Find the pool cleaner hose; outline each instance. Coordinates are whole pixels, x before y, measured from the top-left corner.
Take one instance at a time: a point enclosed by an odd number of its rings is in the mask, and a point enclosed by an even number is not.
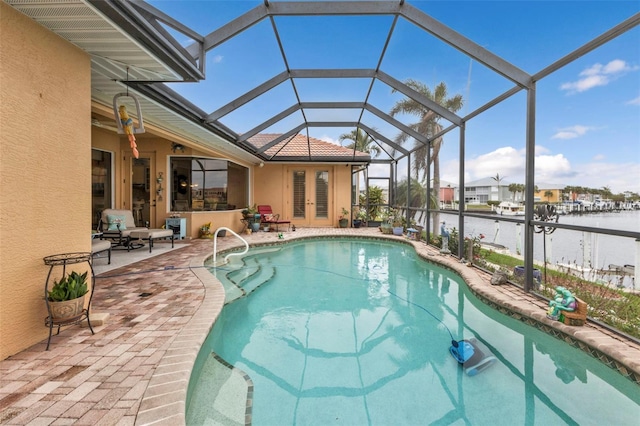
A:
[[[470,376],[474,376],[483,371],[487,368],[494,364],[497,360],[491,351],[481,342],[475,338],[467,339],[456,341],[452,333],[443,321],[438,318],[424,307],[401,297],[386,288],[388,293],[395,297],[424,311],[444,326],[451,338],[451,344],[449,352],[458,363],[462,365],[466,374]]]

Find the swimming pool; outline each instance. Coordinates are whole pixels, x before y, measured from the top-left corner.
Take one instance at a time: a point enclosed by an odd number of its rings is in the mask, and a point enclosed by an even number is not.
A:
[[[474,297],[458,275],[420,259],[410,246],[377,241],[331,239],[292,243],[276,248],[252,250],[243,259],[244,267],[229,265],[214,272],[229,289],[229,303],[224,309],[200,353],[212,352],[248,375],[253,382],[252,419],[253,425],[290,424],[449,424],[459,422],[474,424],[635,424],[640,413],[640,399],[638,386],[584,353],[544,333],[490,309]],[[476,338],[488,346],[498,362],[476,376],[468,376],[449,353],[450,340]],[[195,376],[192,388],[205,395],[191,395],[189,400],[201,406],[187,408],[188,424],[206,423],[207,409],[202,403],[220,391],[195,386],[205,378]],[[199,369],[205,370],[212,357],[203,357]]]

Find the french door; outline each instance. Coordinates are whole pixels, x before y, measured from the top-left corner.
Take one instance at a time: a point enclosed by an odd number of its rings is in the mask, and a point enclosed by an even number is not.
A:
[[[126,178],[123,187],[123,207],[132,211],[137,226],[155,226],[156,200],[161,201],[159,198],[163,195],[158,194],[156,187],[160,185],[154,175],[155,153],[149,153],[141,152],[138,159],[135,158],[130,155],[126,155],[126,160],[123,164],[126,171],[123,175],[129,177],[128,181]]]
[[[290,170],[290,174],[292,193],[292,204],[293,210],[292,223],[302,226],[318,227],[325,226],[330,226],[333,220],[332,201],[331,194],[333,194],[331,171],[329,167],[303,167]]]

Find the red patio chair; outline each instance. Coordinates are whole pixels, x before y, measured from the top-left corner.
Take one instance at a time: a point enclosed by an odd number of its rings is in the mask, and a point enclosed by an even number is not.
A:
[[[281,224],[287,224],[287,230],[291,229],[290,228],[290,221],[286,220],[280,220],[280,214],[274,214],[270,205],[258,205],[257,208],[260,215],[261,227],[266,224],[271,225],[276,225],[276,233],[279,230],[278,225]]]

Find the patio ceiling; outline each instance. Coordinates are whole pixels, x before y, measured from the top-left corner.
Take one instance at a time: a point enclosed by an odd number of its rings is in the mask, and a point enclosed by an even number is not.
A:
[[[432,139],[455,129],[471,118],[532,85],[537,80],[584,53],[577,51],[532,76],[404,1],[274,2],[252,0],[256,6],[205,35],[200,34],[147,3],[139,1],[68,0],[54,2],[47,0],[3,0],[90,54],[92,63],[92,99],[108,111],[116,94],[129,91],[138,95],[146,124],[180,135],[197,146],[226,152],[248,161],[294,161],[277,156],[298,132],[306,136],[309,148],[307,158],[295,157],[295,161],[332,161],[325,152],[315,155],[311,138],[322,139],[322,129],[333,128],[348,133],[358,128],[370,136],[382,151],[372,162],[398,161],[417,147],[402,145],[395,141],[400,132],[417,144],[427,144],[431,140],[408,127],[412,118],[388,115],[389,106],[405,97],[412,99],[437,115],[444,129],[440,135],[430,135]],[[441,58],[458,63],[464,69],[474,62],[481,65],[478,76],[496,82],[499,92],[489,95],[463,116],[450,112],[414,90],[401,80],[407,78],[397,63],[402,54],[397,49],[403,36],[430,54],[429,60]],[[240,51],[238,68],[226,80],[215,74],[215,56],[220,49],[246,47],[238,40],[249,37],[257,49],[271,49],[268,63],[254,63],[252,50]],[[339,59],[325,53],[313,43],[330,31],[346,31],[332,26],[336,17],[347,18],[355,29],[341,40],[353,47],[353,57]],[[637,16],[584,47],[585,51],[605,42],[608,38],[637,24]],[[105,127],[114,126],[115,120],[104,113],[93,124]],[[363,19],[372,19],[383,30],[374,38]],[[196,105],[188,98],[194,93],[207,95],[206,105]],[[363,157],[354,153],[353,157],[336,156],[335,162],[363,162]],[[305,39],[309,45],[303,52],[291,40]],[[224,91],[232,83],[240,93]],[[258,136],[266,134],[274,138],[268,142]]]

